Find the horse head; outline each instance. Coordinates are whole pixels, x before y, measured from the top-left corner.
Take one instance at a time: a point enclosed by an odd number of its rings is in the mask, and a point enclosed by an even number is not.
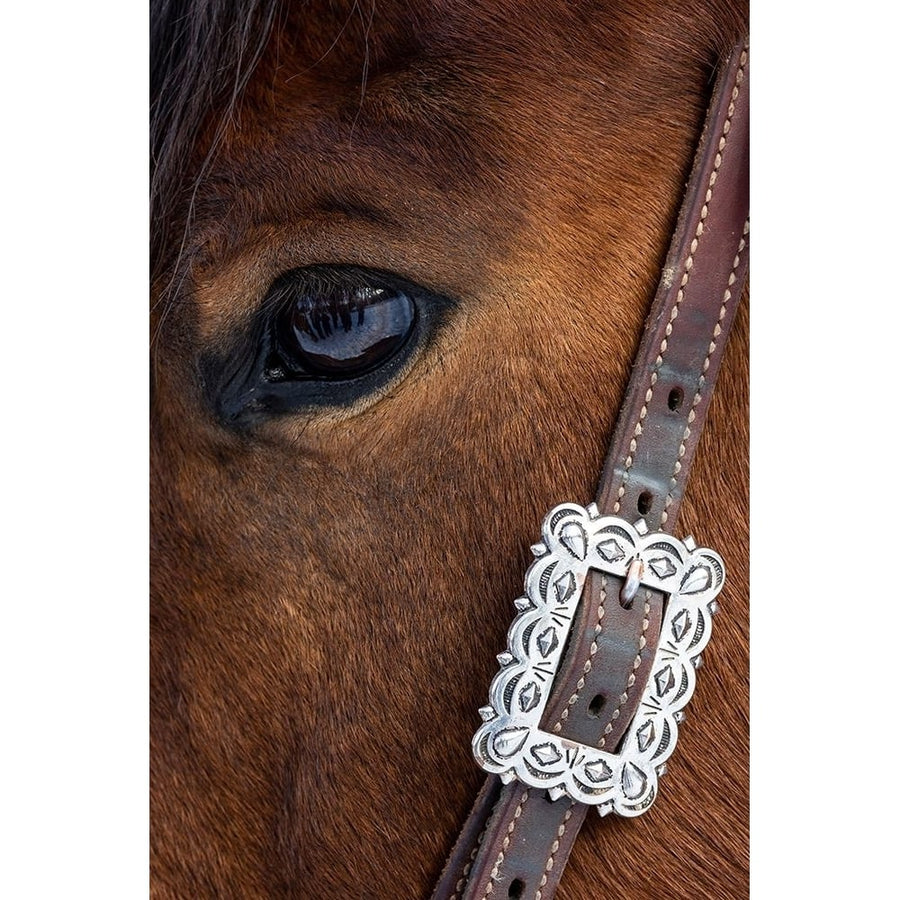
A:
[[[483,777],[472,763],[469,743],[544,512],[562,499],[591,498],[688,175],[717,57],[747,28],[745,4],[700,0],[606,4],[553,2],[228,4],[160,3],[154,115],[151,702],[153,879],[159,897],[214,896],[392,897],[425,895],[433,884]],[[696,727],[685,732],[682,772],[648,822],[591,821],[570,862],[569,897],[591,890],[618,896],[736,896],[746,888],[746,354],[747,320],[741,312],[684,507],[684,528],[714,539],[730,564],[717,645],[709,660],[711,690],[698,692]]]

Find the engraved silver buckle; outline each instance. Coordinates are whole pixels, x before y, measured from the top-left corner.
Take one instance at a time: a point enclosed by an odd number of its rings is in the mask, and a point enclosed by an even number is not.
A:
[[[519,612],[508,631],[508,650],[498,655],[501,668],[490,687],[490,704],[478,710],[484,722],[472,740],[473,753],[481,769],[499,775],[506,784],[515,778],[529,786],[547,790],[552,800],[565,794],[577,802],[598,806],[601,816],[612,811],[631,818],[647,810],[656,798],[658,779],[676,746],[682,711],[694,692],[701,653],[711,636],[715,600],[725,580],[724,561],[712,550],[696,547],[691,537],[681,541],[661,532],[649,533],[642,519],[633,525],[618,517],[600,515],[595,503],[586,508],[568,502],[551,510],[542,524],[543,542],[531,548],[537,558],[526,573],[526,595],[514,601]],[[539,728],[588,573],[590,569],[625,578],[623,593],[634,595],[641,585],[668,594],[660,640],[643,695],[618,753],[605,752]]]

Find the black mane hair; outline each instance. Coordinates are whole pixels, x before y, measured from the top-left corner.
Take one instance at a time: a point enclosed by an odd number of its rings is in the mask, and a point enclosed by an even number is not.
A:
[[[207,169],[234,108],[267,43],[278,14],[280,0],[151,0],[150,43],[150,195],[151,277],[156,278],[173,254],[179,255],[180,235],[173,234],[174,223],[188,225],[193,189]],[[214,137],[205,159],[198,163],[191,158],[194,143],[202,128],[212,128]],[[189,165],[195,166],[190,179],[186,178]]]

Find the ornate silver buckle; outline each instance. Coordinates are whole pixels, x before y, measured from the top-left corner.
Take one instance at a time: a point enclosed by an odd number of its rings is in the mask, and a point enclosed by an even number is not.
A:
[[[526,595],[514,601],[519,612],[508,631],[508,650],[498,655],[501,668],[490,687],[490,704],[478,710],[484,722],[473,737],[473,752],[479,767],[509,782],[516,779],[529,786],[547,790],[552,800],[565,794],[577,802],[598,806],[601,816],[612,811],[631,818],[647,810],[656,798],[658,781],[676,745],[682,712],[694,692],[701,653],[711,637],[715,600],[725,580],[724,561],[712,550],[697,547],[691,537],[681,541],[661,532],[649,533],[643,519],[633,525],[618,517],[600,515],[595,503],[586,508],[566,503],[551,510],[542,524],[543,542],[532,547],[535,558],[526,575]],[[659,644],[642,698],[618,753],[602,751],[539,728],[588,572],[591,568],[626,579],[622,593],[634,595],[641,585],[668,594]]]

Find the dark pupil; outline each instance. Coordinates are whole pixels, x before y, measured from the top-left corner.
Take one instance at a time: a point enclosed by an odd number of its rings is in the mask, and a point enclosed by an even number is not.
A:
[[[305,296],[297,298],[289,309],[281,339],[291,363],[312,374],[343,377],[360,374],[384,362],[402,347],[414,323],[415,308],[409,297],[401,292],[377,287],[361,286],[338,291],[328,298]]]

